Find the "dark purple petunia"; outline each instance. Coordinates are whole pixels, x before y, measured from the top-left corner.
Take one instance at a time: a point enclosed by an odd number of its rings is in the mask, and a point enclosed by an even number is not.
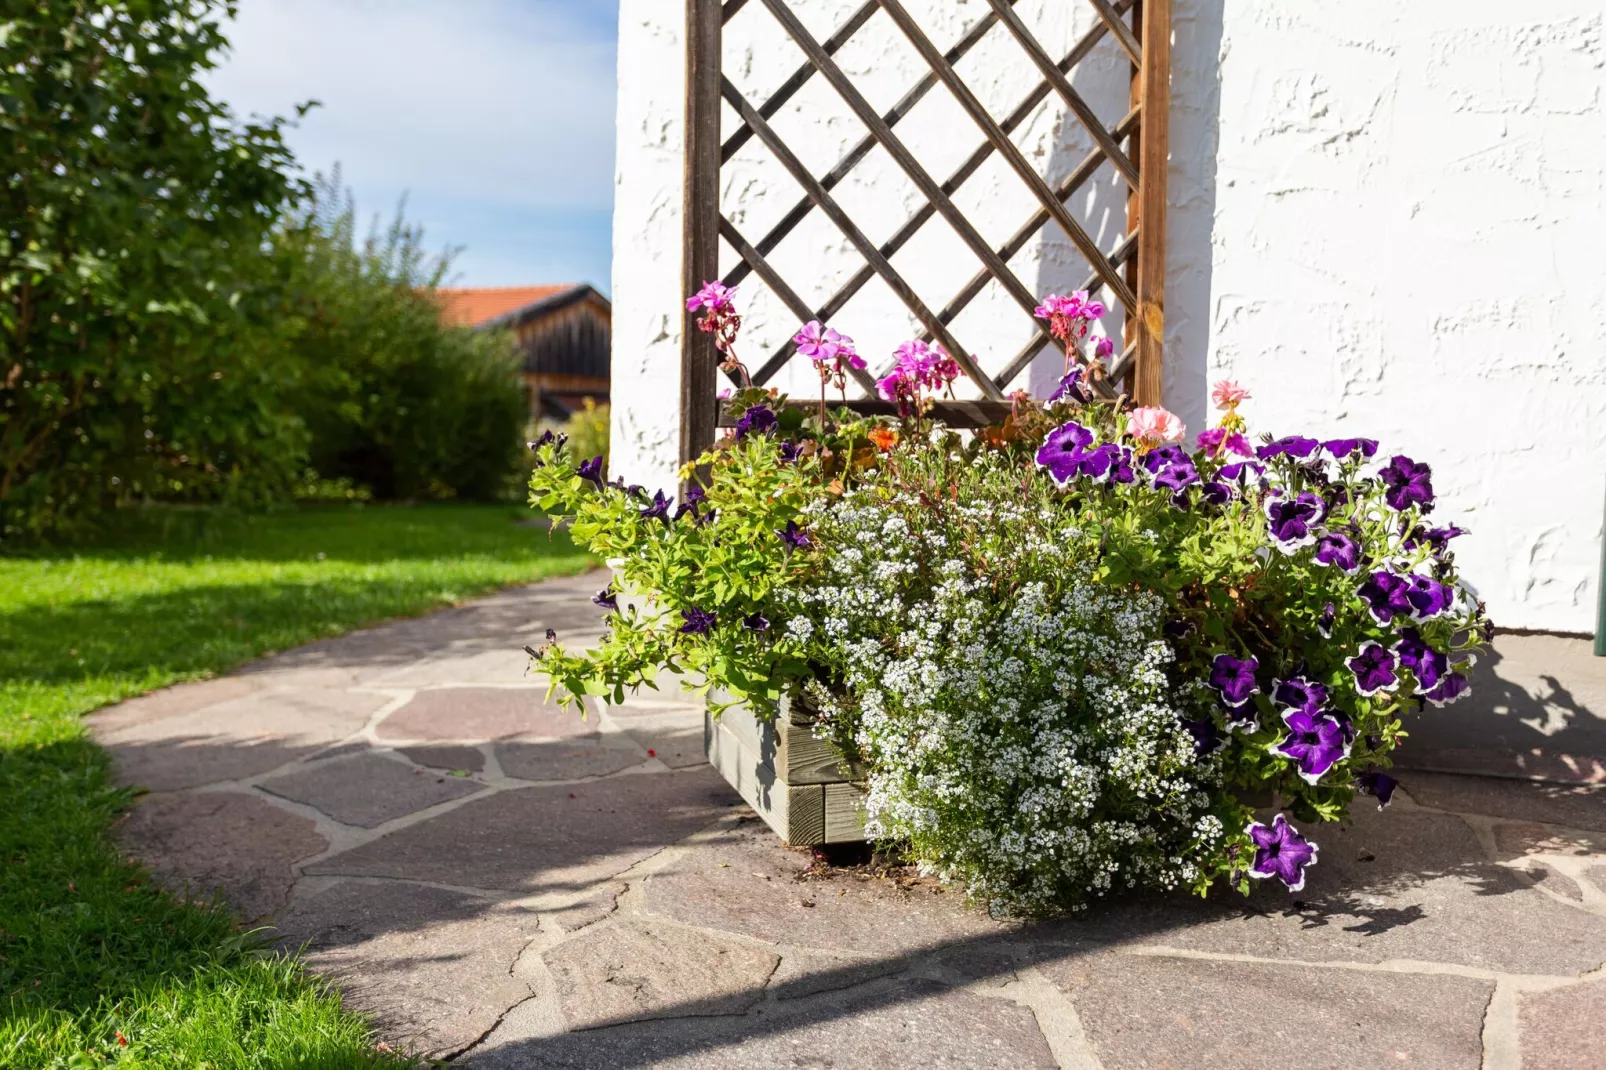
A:
[[[1257,449],[1256,456],[1263,461],[1284,454],[1300,459],[1309,458],[1320,446],[1318,440],[1301,436],[1289,436],[1274,441]]]
[[[1225,741],[1219,729],[1209,717],[1196,719],[1181,719],[1181,725],[1193,738],[1196,757],[1203,757],[1221,748]]]
[[[1388,806],[1391,801],[1395,789],[1399,783],[1397,779],[1381,771],[1373,770],[1362,773],[1356,778],[1355,785],[1358,792],[1375,797],[1379,801],[1378,809],[1381,810]]]
[[[777,422],[776,413],[768,406],[761,403],[749,407],[738,420],[735,431],[736,439],[741,440],[752,434],[762,434],[775,426]]]
[[[674,519],[678,520],[689,512],[696,518],[699,504],[706,499],[706,491],[700,486],[694,484],[688,487],[683,497],[683,503],[679,506],[674,514]]]
[[[657,519],[667,524],[670,520],[669,511],[674,499],[666,496],[660,489],[654,495],[647,507],[640,511],[639,515],[644,519]]]
[[[1236,709],[1248,703],[1252,695],[1259,691],[1255,676],[1259,666],[1256,658],[1239,659],[1228,654],[1218,654],[1213,659],[1208,682],[1218,693],[1223,704],[1230,709]]]
[[[583,478],[593,483],[599,491],[605,487],[603,475],[603,466],[604,460],[603,456],[599,455],[590,460],[582,462],[578,468],[578,474]]]
[[[789,441],[785,441],[780,444],[779,450],[780,459],[784,462],[791,463],[796,461],[802,455],[802,446],[796,443]]]
[[[1399,680],[1396,670],[1397,662],[1394,654],[1376,642],[1365,642],[1356,656],[1347,659],[1346,663],[1354,675],[1357,690],[1361,695],[1369,696],[1398,688]]]
[[[1227,484],[1215,481],[1204,482],[1200,487],[1201,498],[1205,503],[1216,506],[1224,506],[1233,498],[1232,488]]]
[[[1098,481],[1108,479],[1112,468],[1119,456],[1117,448],[1112,444],[1106,443],[1094,449],[1085,451],[1078,456],[1073,470],[1075,475]]]
[[[769,619],[756,612],[745,617],[742,624],[750,631],[759,632],[767,631],[770,626]]]
[[[1299,776],[1310,784],[1315,784],[1339,761],[1347,757],[1349,745],[1342,724],[1335,718],[1328,715],[1317,716],[1303,710],[1291,709],[1283,713],[1283,719],[1289,731],[1288,737],[1268,748],[1273,752],[1296,762]]]
[[[1068,398],[1083,403],[1091,402],[1092,396],[1091,392],[1083,382],[1083,368],[1075,366],[1060,379],[1056,390],[1047,398],[1050,403]]]
[[[1254,821],[1246,829],[1256,848],[1255,857],[1248,868],[1249,875],[1256,878],[1277,878],[1292,892],[1299,892],[1305,885],[1307,868],[1317,862],[1318,845],[1299,834],[1282,814],[1277,814],[1270,827]]]
[[[605,609],[612,610],[617,610],[617,594],[609,589],[605,588],[597,593],[591,600],[593,604]]]
[[[1187,452],[1177,445],[1163,445],[1147,452],[1142,460],[1143,468],[1151,474],[1155,474],[1172,465],[1184,463],[1191,465],[1192,461]]]
[[[1193,630],[1194,626],[1192,622],[1185,620],[1168,620],[1162,627],[1162,632],[1168,639],[1177,640],[1183,639]]]
[[[1380,444],[1375,440],[1364,438],[1345,438],[1329,440],[1322,443],[1322,448],[1336,458],[1342,460],[1347,458],[1358,452],[1365,458],[1372,458],[1377,452]]]
[[[1353,574],[1359,570],[1361,563],[1361,548],[1356,539],[1347,533],[1330,531],[1322,534],[1317,538],[1314,556],[1317,563],[1326,566],[1335,567],[1348,574]]]
[[[811,545],[812,539],[806,531],[798,526],[795,520],[789,520],[785,529],[776,533],[783,543],[796,549],[804,549]]]
[[[1422,696],[1428,701],[1437,706],[1441,706],[1455,701],[1468,692],[1470,684],[1469,677],[1459,672],[1448,672],[1437,686]]]
[[[713,523],[716,518],[718,510],[708,509],[694,513],[693,524],[699,527]]]
[[[1404,629],[1395,649],[1400,665],[1410,670],[1417,684],[1417,691],[1424,693],[1432,691],[1449,671],[1448,656],[1429,646],[1416,629]]]
[[[694,607],[682,610],[683,623],[679,630],[682,634],[693,634],[697,635],[706,634],[716,623],[716,616],[713,612],[705,611]]]
[[[1411,615],[1413,608],[1408,596],[1410,582],[1404,578],[1385,571],[1375,571],[1362,583],[1357,592],[1360,598],[1366,602],[1374,619],[1383,624],[1391,623],[1398,615]]]
[[[1269,532],[1278,548],[1285,553],[1291,553],[1296,549],[1316,542],[1316,527],[1326,514],[1325,503],[1316,495],[1306,492],[1294,498],[1275,498],[1267,500],[1265,507]]]
[[[1332,631],[1336,616],[1336,607],[1334,603],[1330,602],[1325,604],[1317,622],[1317,629],[1324,638],[1331,638]]]
[[[1264,472],[1264,465],[1254,462],[1238,462],[1221,467],[1217,478],[1224,480],[1241,484],[1249,478],[1260,478]]]
[[[1036,454],[1036,464],[1047,471],[1057,484],[1063,486],[1077,473],[1080,460],[1087,446],[1092,442],[1093,436],[1090,430],[1073,421],[1061,426],[1049,434]]]
[[[1137,477],[1133,467],[1133,453],[1130,447],[1113,443],[1106,443],[1085,456],[1081,469],[1084,474],[1092,474],[1091,469],[1099,469],[1095,478],[1111,484],[1132,484]],[[1099,455],[1098,460],[1093,459],[1095,455]]]
[[[1169,465],[1154,475],[1153,480],[1155,486],[1178,494],[1190,485],[1199,482],[1200,477],[1194,465],[1187,460]]]
[[[1294,676],[1285,680],[1277,681],[1273,690],[1273,702],[1287,709],[1300,711],[1315,716],[1321,714],[1328,698],[1328,690],[1326,686],[1301,676]]]
[[[1411,607],[1410,614],[1414,619],[1425,620],[1450,610],[1454,602],[1455,594],[1452,588],[1430,577],[1418,574],[1413,574],[1407,578],[1406,597]]]
[[[1403,511],[1413,505],[1419,506],[1423,514],[1431,510],[1434,499],[1430,467],[1425,464],[1419,464],[1402,455],[1395,455],[1378,474],[1386,488],[1385,499],[1392,508]]]

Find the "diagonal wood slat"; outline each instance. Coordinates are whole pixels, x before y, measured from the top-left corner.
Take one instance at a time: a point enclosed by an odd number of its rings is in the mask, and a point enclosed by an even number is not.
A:
[[[1138,185],[1138,173],[1135,166],[1105,129],[1103,123],[1072,85],[1005,0],[989,0],[1000,19],[1070,108],[1130,187],[1136,189]]]
[[[855,246],[887,284],[926,327],[930,328],[970,377],[976,381],[986,395],[996,399],[1002,396],[990,380],[983,375],[966,349],[953,337],[901,276],[811,174],[730,81],[722,77],[722,91],[725,98],[820,208]]]
[[[1011,296],[1029,313],[1038,306],[1036,297],[1015,275],[884,121],[786,5],[785,0],[762,0],[765,4],[859,118],[870,129],[882,146]],[[998,6],[1008,12],[1008,7],[999,0]],[[947,66],[940,54],[938,60]]]
[[[1097,11],[1106,26],[1110,29],[1134,66],[1141,66],[1143,62],[1141,46],[1137,38],[1128,27],[1123,17],[1123,8],[1118,5],[1113,5],[1107,0],[1091,0],[1092,5]]]
[[[1054,194],[1042,177],[1003,131],[968,87],[944,61],[927,35],[910,16],[899,0],[880,0],[882,8],[932,67],[962,107],[980,127],[1050,215],[1068,235],[1125,308],[1132,309],[1138,304],[1133,291],[1109,262],[1097,245]]]

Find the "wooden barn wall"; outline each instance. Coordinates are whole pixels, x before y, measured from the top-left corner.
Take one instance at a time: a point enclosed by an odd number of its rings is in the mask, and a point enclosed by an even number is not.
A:
[[[606,381],[610,377],[611,332],[609,318],[590,302],[583,302],[515,327],[515,333],[524,355],[525,374],[573,376]]]

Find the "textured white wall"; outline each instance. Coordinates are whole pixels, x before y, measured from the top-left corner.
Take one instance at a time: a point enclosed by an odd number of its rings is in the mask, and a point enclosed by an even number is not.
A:
[[[1538,7],[1486,0],[1288,5],[1238,0],[1176,0],[1166,400],[1197,431],[1207,417],[1206,383],[1229,373],[1256,391],[1248,413],[1259,431],[1367,434],[1434,466],[1442,516],[1474,529],[1457,547],[1465,569],[1504,626],[1580,631],[1592,629],[1606,455],[1606,34],[1598,0],[1550,0]],[[640,482],[669,482],[674,466],[678,362],[683,5],[665,0],[622,0],[615,252],[615,469]],[[731,79],[758,103],[803,60],[760,4],[750,3],[726,31]],[[818,77],[773,122],[817,175],[828,169],[863,129]],[[755,242],[800,192],[755,140],[724,171],[725,212]],[[924,73],[919,59],[880,13],[837,58],[881,110]],[[819,302],[859,266],[852,247],[816,214],[772,258],[808,301]],[[911,182],[877,149],[837,194],[872,240],[884,240],[920,202]],[[980,134],[939,86],[898,131],[939,182],[980,142]],[[893,261],[931,306],[941,307],[978,264],[940,219]],[[1036,71],[997,26],[959,70],[1000,118],[1036,83]],[[955,197],[991,242],[1003,241],[1034,208],[1027,192],[995,156]],[[953,329],[994,370],[1026,340],[1028,327],[1011,300],[992,285]],[[1051,179],[1064,174],[1087,151],[1087,138],[1051,97],[1016,133],[1016,142]],[[912,320],[877,281],[834,322],[879,356],[916,330]],[[1024,284],[1037,293],[1072,286],[1087,270],[1066,241],[1050,233],[1011,261]],[[747,356],[767,355],[797,324],[754,279],[742,288]],[[1107,40],[1074,79],[1097,111],[1111,122],[1125,109],[1124,61]],[[1023,0],[1017,7],[1051,51],[1063,52],[1093,21],[1091,4]],[[1121,187],[1107,166],[1071,205],[1107,249],[1122,231]],[[942,48],[987,11],[983,0],[929,0],[908,5]],[[850,0],[792,0],[812,32],[822,39],[857,5]],[[1053,376],[1051,358],[1033,369],[1034,387]],[[801,378],[781,385],[806,393],[814,386]]]

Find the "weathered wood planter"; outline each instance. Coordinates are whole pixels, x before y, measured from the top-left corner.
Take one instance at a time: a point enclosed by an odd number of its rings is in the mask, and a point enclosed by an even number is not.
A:
[[[814,736],[809,714],[784,700],[775,719],[761,722],[745,704],[727,708],[717,717],[705,710],[705,752],[709,761],[787,844],[805,846],[865,841],[862,770],[846,762],[831,744]]]

